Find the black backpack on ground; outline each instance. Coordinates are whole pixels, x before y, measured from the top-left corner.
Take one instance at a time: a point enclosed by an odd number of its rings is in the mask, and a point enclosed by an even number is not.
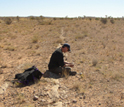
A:
[[[43,74],[34,66],[32,66],[32,67],[27,69],[22,73],[20,73],[15,75],[15,79],[17,79],[19,83],[23,84],[24,85],[29,85],[31,83],[36,83],[34,82],[41,79],[39,78],[41,78]]]

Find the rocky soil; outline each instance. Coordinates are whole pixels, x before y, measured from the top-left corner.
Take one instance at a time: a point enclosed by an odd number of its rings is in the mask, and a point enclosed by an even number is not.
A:
[[[73,19],[44,19],[44,24],[39,23],[39,21],[35,20],[31,20],[26,18],[22,18],[19,22],[14,21],[9,25],[5,24],[3,20],[0,20],[0,107],[123,107],[124,105],[124,65],[124,19],[114,19],[113,25],[108,18],[106,25],[99,20],[93,19],[89,20],[88,18],[84,19],[79,19],[77,18]],[[21,87],[17,87],[17,85],[12,82],[16,73],[22,73],[25,69],[30,67],[34,64],[43,74],[48,68],[49,59],[52,53],[57,47],[61,46],[62,43],[69,43],[71,46],[71,53],[65,54],[65,61],[73,62],[75,66],[72,69],[72,71],[76,71],[78,75],[66,77],[55,79],[57,78],[46,78],[42,77],[39,82],[29,86]],[[52,23],[48,23],[50,20],[52,20]]]

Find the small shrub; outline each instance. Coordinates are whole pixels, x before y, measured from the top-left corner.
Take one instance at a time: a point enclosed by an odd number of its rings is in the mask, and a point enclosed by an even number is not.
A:
[[[113,25],[114,23],[114,19],[110,19],[110,21]]]
[[[58,43],[62,43],[63,42],[62,39],[59,39],[55,42]]]
[[[37,37],[39,36],[34,36],[32,39],[32,43],[37,43],[39,38]]]
[[[4,20],[7,25],[10,25],[12,22],[11,18],[7,17],[6,16],[5,20]]]
[[[57,18],[53,18],[53,20],[57,20]]]
[[[37,20],[39,25],[51,25],[52,24],[52,20],[50,21],[38,20]]]
[[[14,51],[16,50],[15,47],[11,46],[6,47],[4,48],[5,50]]]
[[[84,91],[85,92],[83,87],[82,87],[81,83],[76,83],[72,86],[72,90],[73,89],[79,93],[83,93],[84,95]]]
[[[99,18],[95,18],[95,20],[99,20]]]
[[[97,66],[95,65],[99,62],[95,59],[92,60],[92,65],[95,66]]]
[[[16,18],[19,23],[19,21],[20,19],[18,15]]]
[[[90,22],[92,19],[93,18],[89,18]]]
[[[101,22],[104,24],[108,23],[107,22],[107,19],[105,18],[101,18]]]
[[[30,16],[30,20],[34,20],[36,18],[34,16]]]
[[[80,34],[75,37],[75,39],[83,39],[89,35],[86,33],[82,34]]]

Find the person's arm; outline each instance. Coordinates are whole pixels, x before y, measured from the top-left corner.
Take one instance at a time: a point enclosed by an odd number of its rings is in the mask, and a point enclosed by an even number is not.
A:
[[[64,67],[74,67],[74,64],[69,62],[63,62],[65,63]]]

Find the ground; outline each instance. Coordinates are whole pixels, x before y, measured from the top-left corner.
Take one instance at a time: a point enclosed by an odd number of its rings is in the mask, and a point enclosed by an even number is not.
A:
[[[29,18],[21,18],[17,20],[13,20],[11,24],[7,25],[1,18],[0,21],[0,102],[0,106],[3,107],[123,107],[124,105],[124,71],[123,73],[124,67],[124,26],[124,19],[114,19],[112,24],[111,19],[107,19],[107,23],[103,23],[100,18],[77,18],[71,19],[67,18],[63,19],[59,18],[49,18],[38,20],[33,19]],[[69,62],[73,62],[74,66],[71,71],[77,71],[77,75],[73,76],[65,77],[57,79],[53,78],[46,78],[42,77],[39,82],[29,86],[23,87],[18,87],[14,84],[12,82],[16,73],[22,73],[25,69],[30,67],[34,64],[43,74],[48,68],[49,59],[53,51],[64,43],[69,43],[71,46],[71,53],[65,54],[65,60]]]

